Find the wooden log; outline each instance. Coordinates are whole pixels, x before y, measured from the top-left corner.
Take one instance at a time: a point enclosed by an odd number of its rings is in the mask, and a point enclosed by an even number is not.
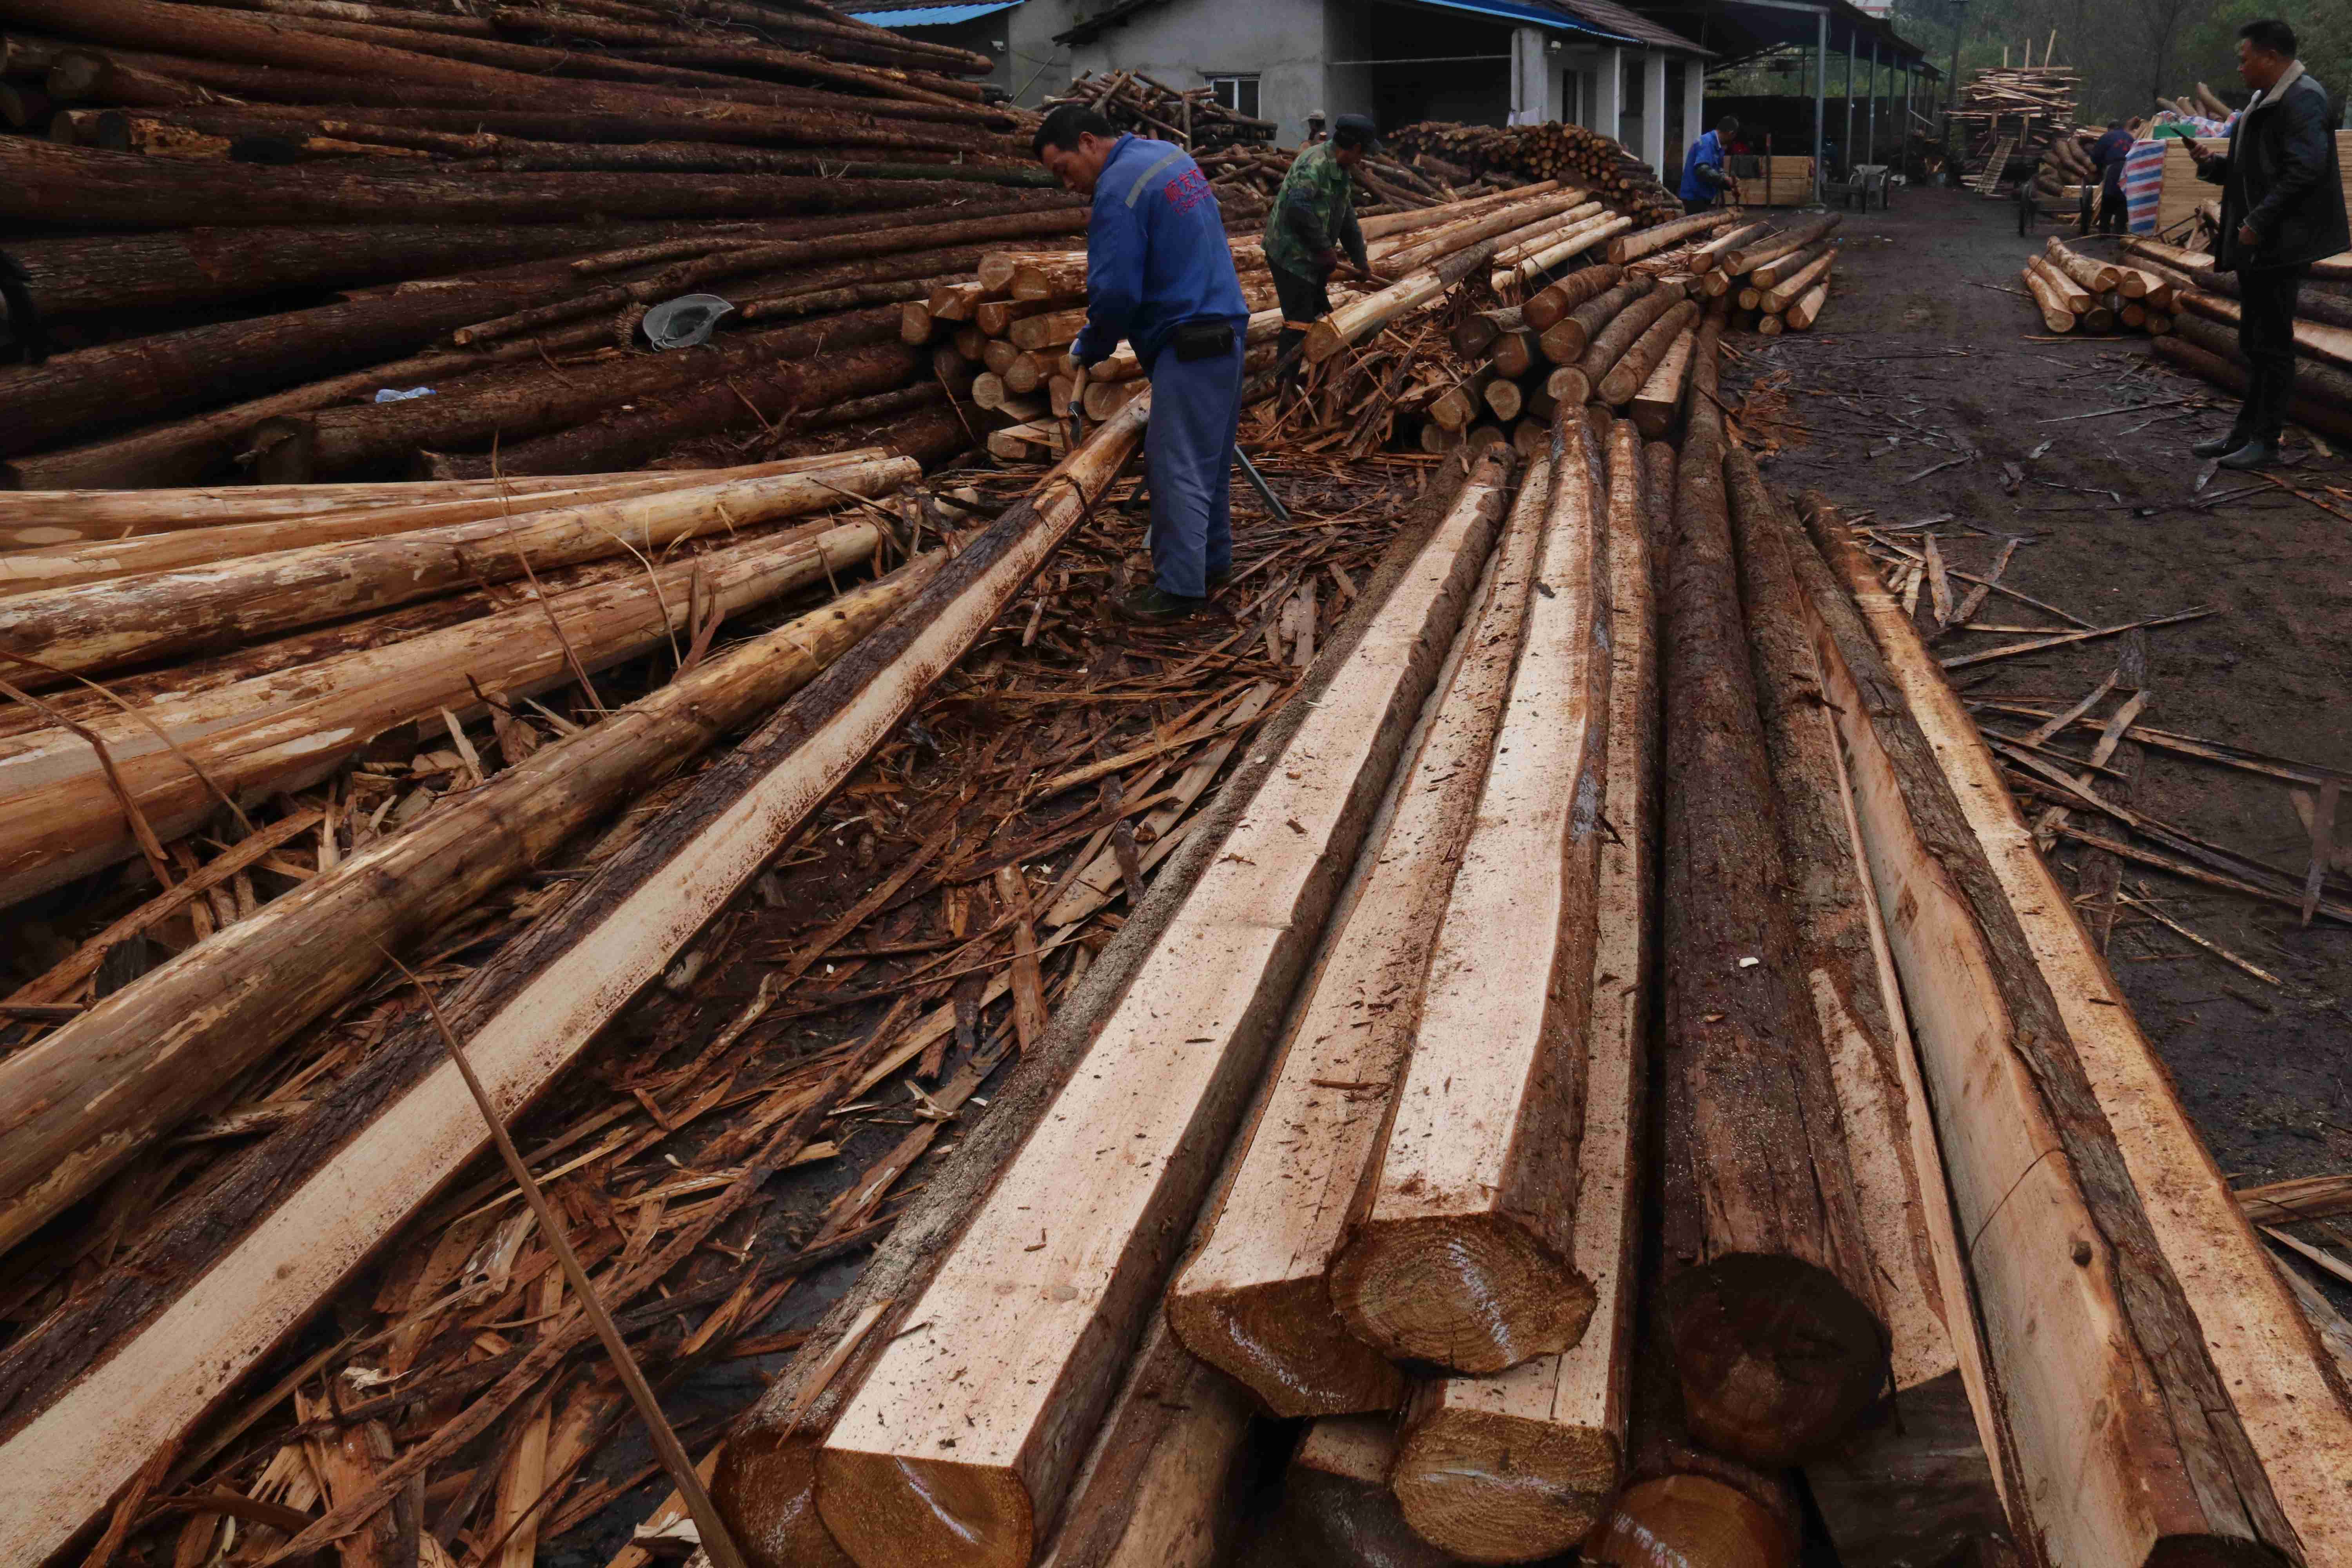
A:
[[[41,363],[0,368],[0,453],[33,452],[65,437],[253,394],[415,348],[480,312],[556,296],[571,285],[560,276],[465,283],[411,293],[385,295],[248,320],[215,323],[58,354]]]
[[[1562,228],[1555,237],[1534,250],[1522,251],[1521,258],[1501,275],[1500,289],[1522,286],[1615,235],[1622,234],[1634,226],[1632,217],[1601,216]]]
[[[1295,984],[1305,938],[1328,914],[1334,869],[1350,858],[1471,592],[1500,507],[1503,459],[1485,459],[1405,580],[1328,670],[1320,702],[1286,743],[1282,755],[1317,758],[1316,766],[1270,770],[1246,810],[1059,1095],[910,1310],[918,1327],[882,1346],[861,1388],[846,1400],[817,1458],[817,1505],[832,1535],[861,1563],[1028,1562],[1083,1456],[1051,1435],[1091,1429],[1145,1313],[1155,1308],[1178,1235],[1171,1215],[1192,1212]],[[1086,1169],[1093,1201],[1083,1215],[1059,1208],[1041,1228],[1037,1205],[1067,1186],[1071,1159]],[[1159,1047],[1175,1016],[1187,1036],[1211,1033],[1216,1047],[1171,1055]],[[1117,1168],[1107,1170],[1094,1154],[1110,1126],[1127,1131]],[[1118,1260],[1079,1275],[1070,1262],[1080,1256]],[[964,1344],[986,1347],[979,1361],[966,1361]]]
[[[1431,718],[1384,838],[1366,850],[1364,885],[1329,941],[1330,953],[1286,1040],[1269,1098],[1247,1132],[1234,1184],[1212,1217],[1206,1238],[1170,1288],[1166,1317],[1188,1351],[1244,1385],[1279,1416],[1321,1415],[1394,1408],[1405,1390],[1402,1375],[1372,1348],[1349,1333],[1333,1307],[1327,1276],[1383,1135],[1417,1019],[1419,985],[1491,754],[1533,582],[1549,492],[1549,456],[1523,477],[1462,662],[1431,702]]]
[[[1769,291],[1833,248],[1834,241],[1824,237],[1751,269],[1746,279],[1748,286],[1761,291]]]
[[[1028,316],[1010,322],[1005,333],[1016,346],[1026,352],[1036,353],[1062,347],[1071,342],[1086,325],[1087,310],[1080,308]]]
[[[1637,274],[1594,296],[1564,315],[1542,332],[1538,342],[1545,357],[1559,364],[1576,365],[1594,338],[1628,306],[1654,290],[1654,282]]]
[[[1633,398],[1629,414],[1638,430],[1648,439],[1660,439],[1671,434],[1680,407],[1696,341],[1696,329],[1695,324],[1676,336]]]
[[[2342,369],[2352,369],[2352,329],[2297,319],[2293,325],[2297,354]],[[2237,300],[2200,292],[2184,295],[2177,301],[2184,313],[2191,313],[2234,328],[2238,324],[2240,309]]]
[[[272,521],[185,529],[127,539],[119,543],[46,546],[0,557],[0,595],[154,572],[181,569],[277,552],[374,537],[491,517],[521,516],[551,505],[574,505],[677,488],[695,481],[664,474],[577,479],[572,489],[513,495],[358,508],[347,512],[324,512]],[[759,466],[763,473],[795,472],[794,467]]]
[[[1528,300],[1522,311],[1525,327],[1540,334],[1577,307],[1617,286],[1625,278],[1622,268],[1603,264],[1584,268],[1549,285]]]
[[[1444,296],[1457,283],[1473,273],[1491,256],[1491,242],[1481,241],[1449,256],[1433,267],[1417,270],[1381,289],[1342,305],[1310,329],[1303,350],[1309,363],[1321,363],[1349,345],[1382,326]]]
[[[1470,361],[1482,357],[1501,338],[1526,331],[1525,313],[1521,308],[1517,306],[1471,312],[1454,329],[1453,341],[1456,353]]]
[[[467,679],[492,671],[509,702],[595,672],[665,641],[681,625],[697,563],[713,603],[737,610],[845,572],[870,559],[885,534],[876,523],[787,529],[701,557],[551,595],[541,605],[525,605],[386,644],[329,657],[312,667],[266,673],[195,693],[168,694],[134,715],[117,710],[82,721],[113,753],[121,787],[162,834],[190,832],[219,804],[211,784],[248,802],[304,786],[376,738],[407,722],[434,720],[444,707],[462,718],[479,710],[482,700]],[[42,837],[6,834],[12,861],[69,859],[84,869],[137,853],[120,801],[83,738],[61,728],[35,728],[0,742],[0,775],[10,796],[44,814]]]
[[[1742,215],[1736,209],[1726,208],[1689,215],[1610,241],[1607,257],[1610,263],[1621,265],[1661,251],[1738,221]]]
[[[2120,270],[2113,265],[2097,261],[2074,251],[2053,235],[2045,242],[2044,256],[2048,262],[2094,296],[2105,295],[2116,290],[2121,279]]]
[[[489,457],[461,461],[458,472],[511,471],[524,476],[617,470],[657,457],[683,440],[777,422],[799,413],[905,387],[928,370],[928,354],[903,342],[882,342],[806,358],[782,358],[745,374],[718,375],[655,403],[612,408],[579,425],[510,445],[501,442],[494,463]],[[877,329],[870,324],[840,336],[850,342]]]
[[[1988,758],[1953,777],[1943,757],[1980,746],[1925,654],[1826,503],[1809,494],[1801,510],[1828,564],[1796,552],[1879,903],[1903,912],[1885,928],[1904,986],[1990,1343],[1991,1373],[2021,1478],[2008,1491],[2022,1535],[2038,1534],[2056,1558],[2131,1563],[2274,1561],[2343,1537],[2345,1500],[2299,1480],[2326,1442],[2302,1424],[2352,1419],[2326,1396],[2290,1417],[2292,1383],[2314,1372],[2315,1344],[2267,1271],[2221,1272],[2214,1255],[2236,1230],[2248,1255],[2254,1246],[2151,1060],[2101,1055],[2113,1026],[2075,1037],[2094,1002],[2058,1000],[2052,924],[2074,925],[2063,901],[2036,910],[2032,934],[2002,872],[2016,875],[2014,843],[2031,840]],[[2128,1023],[2111,985],[2075,927],[2081,963],[2057,969],[2071,996],[2097,996]],[[2171,1169],[2160,1229],[2133,1177]],[[1998,860],[1984,835],[2006,817]],[[1964,1114],[1952,1098],[1965,1082],[1971,1102]],[[2172,1253],[2189,1237],[2201,1251]]]
[[[1526,374],[1538,363],[1538,353],[1534,335],[1523,330],[1504,335],[1495,342],[1488,357],[1498,375],[1513,381]]]
[[[1655,864],[1656,641],[1640,445],[1632,426],[1619,422],[1611,432],[1608,481],[1611,680],[1607,772],[1601,813],[1614,831],[1601,847],[1573,1258],[1596,1286],[1596,1313],[1578,1345],[1489,1378],[1435,1380],[1421,1386],[1408,1410],[1390,1482],[1405,1518],[1418,1535],[1473,1562],[1523,1561],[1570,1549],[1587,1535],[1624,1474],[1631,1367],[1635,1226],[1640,1208],[1640,1130],[1654,929],[1651,879]]]
[[[2247,382],[2234,331],[2189,313],[2173,319],[2173,336],[2153,346],[2160,358],[2231,390],[2242,393]],[[2352,431],[2352,377],[2313,361],[2299,358],[2295,369],[2295,387],[2289,412],[2294,422],[2333,436]]]
[[[1751,273],[1758,268],[1792,253],[1833,232],[1843,221],[1838,214],[1823,214],[1723,254],[1717,268],[1735,278]]]
[[[2028,258],[2027,269],[2042,279],[2051,290],[2057,295],[2069,311],[2079,318],[2093,309],[2096,302],[2095,297],[2085,288],[2056,266],[2044,255]]]
[[[810,472],[718,483],[537,512],[518,525],[498,518],[236,563],[217,568],[26,594],[0,602],[0,631],[13,646],[65,671],[94,670],[221,647],[469,585],[521,576],[526,560],[537,568],[621,553],[625,540],[650,548],[707,527],[722,512],[740,524],[807,513],[836,503],[843,495],[881,495],[915,476],[904,459],[881,459]]]
[[[1825,305],[1829,291],[1829,279],[1825,277],[1816,282],[1801,296],[1791,300],[1783,313],[1782,319],[1789,331],[1808,331],[1815,322]],[[2152,332],[2157,330],[2152,324],[2149,329]]]
[[[1596,331],[1575,363],[1597,395],[1612,369],[1649,328],[1682,301],[1685,290],[1680,283],[1666,283],[1628,302],[1611,321]],[[1638,380],[1627,393],[1638,389]]]
[[[2053,333],[2073,332],[2079,321],[2069,306],[2065,298],[2040,269],[2029,264],[2021,272],[2020,276],[2042,317],[2044,330]]]
[[[1773,789],[1744,633],[1720,466],[1721,414],[1711,403],[1694,402],[1680,458],[1664,612],[1666,718],[1663,902],[1666,965],[1660,1092],[1664,1143],[1664,1327],[1690,1430],[1702,1444],[1748,1463],[1772,1468],[1836,1441],[1866,1409],[1885,1379],[1885,1341],[1823,1042],[1799,981],[1781,847],[1753,828],[1773,817]]]
[[[1693,271],[1703,274],[1717,268],[1726,254],[1743,245],[1758,241],[1769,232],[1770,226],[1764,222],[1749,222],[1717,232],[1706,242],[1694,249],[1690,258]]]
[[[74,1310],[9,1346],[0,1436],[13,1479],[0,1505],[9,1546],[27,1561],[60,1547],[146,1460],[303,1321],[327,1292],[483,1146],[479,1120],[430,1029],[408,1026],[376,1047],[366,1070],[336,1085],[309,1127],[289,1129],[155,1243],[154,1268],[121,1272],[77,1299]],[[1037,490],[931,574],[880,628],[866,636],[693,784],[653,830],[616,852],[560,910],[479,970],[444,1005],[483,1080],[502,1103],[524,1104],[761,868],[997,617],[1136,451],[1149,403],[1105,425]],[[184,964],[199,995],[236,997],[236,1005],[164,1005],[149,1042],[205,1059],[210,1029],[244,1048],[266,1050],[307,1018],[289,985],[215,986],[205,958],[281,965],[289,949],[373,973],[373,948],[364,937],[349,942],[208,943],[32,1048],[42,1051],[76,1027],[101,1036],[121,1010],[170,998],[157,981]],[[793,681],[816,662],[795,650],[790,626],[746,648],[743,661]],[[339,1506],[289,1548],[307,1552],[356,1521]],[[754,1189],[800,1147],[787,1132],[743,1177]],[[540,1368],[526,1364],[497,1391],[509,1404],[539,1382]],[[682,1259],[674,1244],[632,1279],[642,1289]],[[447,840],[458,864],[480,853],[475,832]],[[241,930],[300,906],[299,892],[268,906]],[[421,847],[430,821],[389,842],[387,851]],[[682,721],[700,746],[714,736],[706,714]],[[799,636],[824,636],[827,610]],[[647,701],[692,689],[677,681]]]
[[[1509,421],[1518,419],[1525,399],[1519,384],[1498,374],[1487,383],[1484,391],[1484,400],[1487,410],[1498,420]]]
[[[1580,454],[1554,468],[1537,572],[1551,592],[1528,605],[1522,645],[1474,825],[1448,897],[1423,994],[1414,1043],[1359,1215],[1329,1272],[1331,1300],[1352,1331],[1385,1352],[1468,1373],[1493,1373],[1577,1343],[1593,1310],[1594,1287],[1572,1262],[1575,1161],[1581,1102],[1581,1049],[1589,1012],[1610,670],[1602,639],[1607,595],[1601,503]]]
[[[1771,314],[1784,313],[1795,300],[1803,297],[1817,283],[1826,279],[1837,258],[1836,250],[1832,247],[1823,250],[1803,267],[1785,276],[1780,282],[1765,290],[1760,307]]]
[[[1697,302],[1681,299],[1659,314],[1627,348],[1615,364],[1595,384],[1600,400],[1613,406],[1623,406],[1643,391],[1673,346],[1693,331],[1700,316]],[[1669,285],[1669,289],[1679,292],[1679,286]]]
[[[1798,1560],[1795,1531],[1773,1510],[1728,1481],[1702,1474],[1674,1474],[1639,1481],[1618,1499],[1592,1541],[1584,1546],[1584,1560],[1620,1568],[1788,1568]]]
[[[1861,1434],[1810,1468],[1832,1494],[1823,1508],[1843,1549],[1861,1554],[1895,1542],[1918,1561],[1942,1561],[2006,1530],[1999,1477],[1979,1432],[2000,1432],[1943,1166],[1890,952],[1864,862],[1790,545],[1795,528],[1748,452],[1734,449],[1725,459],[1753,666],[1774,782],[1780,837],[1788,864],[1806,868],[1790,889],[1800,958],[1828,1056],[1862,1220],[1889,1337],[1893,1400]]]
[[[1441,427],[1452,431],[1464,431],[1483,416],[1486,407],[1486,394],[1497,377],[1492,368],[1480,368],[1432,401],[1427,411],[1429,418]]]
[[[1493,266],[1516,277],[1518,264],[1545,250],[1612,222],[1613,217],[1599,202],[1587,201],[1564,211],[1527,223],[1498,237]]]
[[[1584,193],[1569,188],[1452,222],[1426,234],[1411,237],[1381,258],[1391,273],[1402,275],[1435,263],[1470,245],[1493,239],[1499,253],[1518,231],[1540,221],[1560,226],[1579,221],[1568,216],[1585,204]]]
[[[1335,1568],[1449,1568],[1454,1557],[1420,1538],[1404,1519],[1386,1481],[1394,1463],[1397,1437],[1393,1422],[1385,1416],[1326,1416],[1307,1426],[1284,1476],[1281,1509],[1268,1537],[1273,1562],[1325,1564]]]

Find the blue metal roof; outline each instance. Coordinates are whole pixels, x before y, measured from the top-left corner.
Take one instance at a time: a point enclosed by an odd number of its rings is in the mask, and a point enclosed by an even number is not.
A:
[[[1416,3],[1456,9],[1621,43],[1638,44],[1638,39],[1584,21],[1558,9],[1515,0],[1416,0]]]
[[[1022,0],[977,0],[977,3],[928,5],[898,9],[846,13],[853,20],[892,28],[946,25],[963,22],[1019,5]]]

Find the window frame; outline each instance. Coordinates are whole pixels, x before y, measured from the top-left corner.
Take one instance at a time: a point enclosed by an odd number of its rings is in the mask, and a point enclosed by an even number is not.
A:
[[[1213,100],[1229,111],[1248,119],[1262,119],[1262,73],[1243,71],[1203,72]],[[1233,101],[1227,104],[1219,94],[1223,84],[1233,84]],[[1245,108],[1242,102],[1242,89],[1245,85],[1252,101]]]

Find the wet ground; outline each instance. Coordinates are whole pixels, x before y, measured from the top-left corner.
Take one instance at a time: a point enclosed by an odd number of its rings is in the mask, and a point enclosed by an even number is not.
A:
[[[1750,358],[1727,363],[1727,387],[1759,387],[1754,430],[1782,444],[1766,469],[1779,486],[1820,489],[1881,528],[1930,520],[1954,568],[1984,574],[2007,535],[2025,536],[2000,583],[2103,626],[2210,605],[2210,616],[2143,631],[2147,724],[2335,769],[2352,769],[2352,463],[2325,442],[2294,436],[2284,478],[2320,504],[2240,474],[2200,479],[2189,443],[2225,428],[2235,400],[2154,362],[2144,336],[2051,339],[2016,282],[2019,267],[2051,230],[2019,237],[2014,207],[1958,191],[1898,191],[1892,211],[1847,216],[1833,294],[1812,333],[1727,338]],[[2125,907],[2108,949],[2112,964],[2223,1171],[2239,1184],[2352,1170],[2352,929],[2132,865],[2123,887],[2278,980],[2267,984]],[[2303,879],[2311,842],[2284,783],[2149,751],[2138,758],[2130,798],[2141,811]],[[2116,670],[2135,639],[2115,637],[1958,671],[1968,697],[2073,704]],[[2061,627],[2053,616],[1997,595],[1980,618],[2001,626]],[[1948,658],[2021,640],[2017,634],[1958,632],[1936,643]]]

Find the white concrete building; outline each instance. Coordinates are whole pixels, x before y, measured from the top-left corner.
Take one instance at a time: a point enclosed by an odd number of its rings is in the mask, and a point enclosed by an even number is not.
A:
[[[1611,0],[972,0],[961,5],[870,0],[854,10],[860,18],[994,54],[1000,62],[995,80],[1024,105],[1060,92],[1078,75],[1131,68],[1173,88],[1210,87],[1239,111],[1276,121],[1279,144],[1297,143],[1310,112],[1370,114],[1385,128],[1429,119],[1494,124],[1568,121],[1608,132],[1670,178],[1698,128],[1707,53],[1696,43]]]

